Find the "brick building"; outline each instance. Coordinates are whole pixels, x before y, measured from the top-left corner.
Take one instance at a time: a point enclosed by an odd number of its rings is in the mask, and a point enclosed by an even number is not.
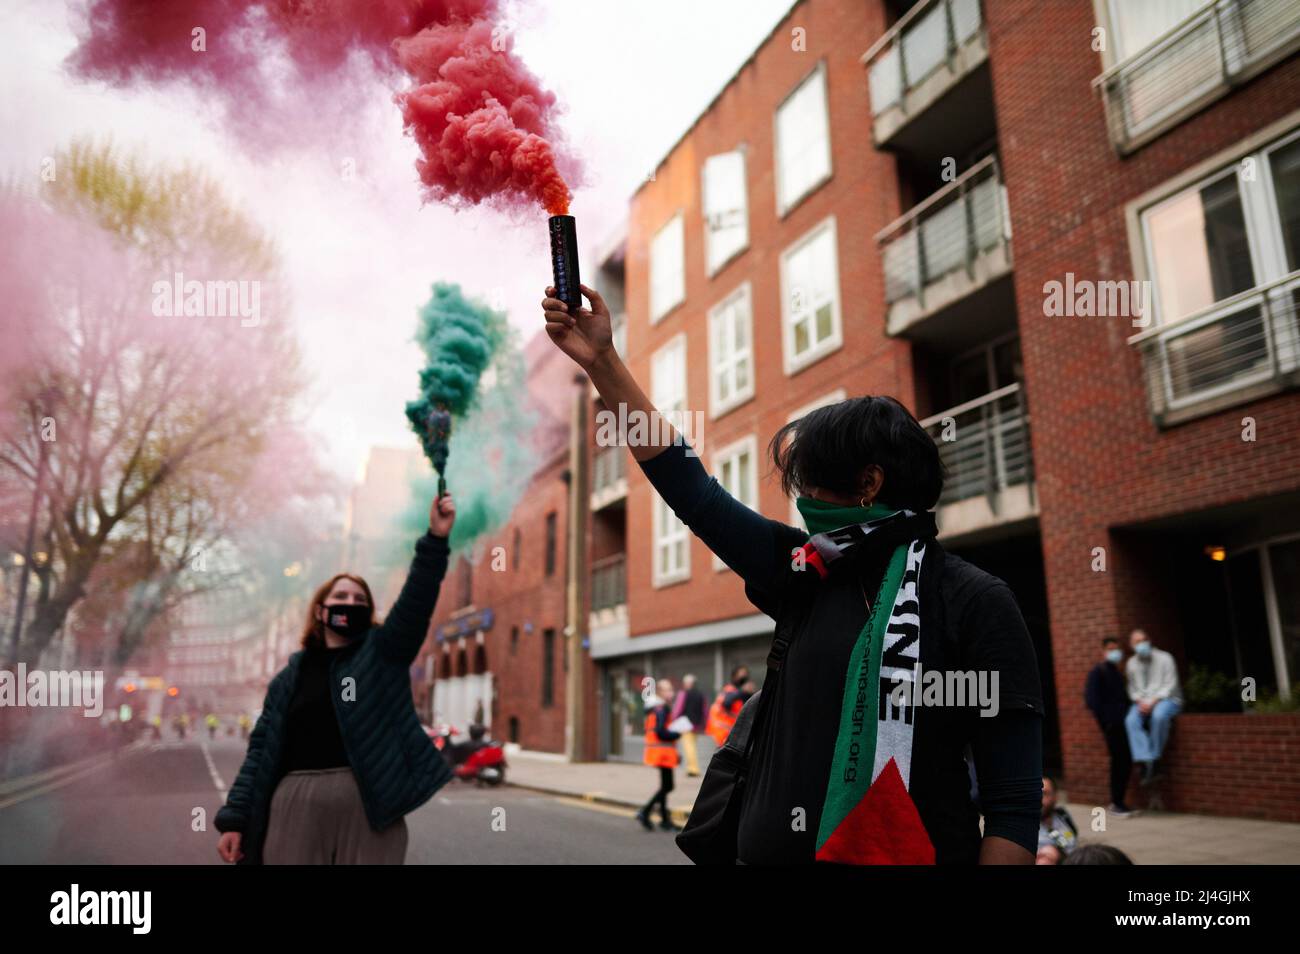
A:
[[[633,195],[625,240],[599,255],[602,287],[612,289],[626,361],[660,407],[703,414],[702,459],[731,493],[770,516],[797,523],[763,456],[777,427],[820,403],[866,393],[895,394],[930,428],[952,473],[937,512],[944,546],[1005,579],[1015,590],[1036,645],[1048,704],[1044,756],[1080,799],[1104,799],[1106,751],[1080,696],[1102,636],[1141,626],[1178,658],[1188,704],[1172,734],[1166,808],[1300,820],[1300,713],[1242,711],[1242,678],[1283,711],[1300,673],[1300,341],[1300,56],[1300,7],[1285,0],[1172,0],[1160,3],[1004,0],[800,0]],[[745,599],[740,582],[669,514],[623,451],[593,444],[591,652],[601,672],[599,743],[602,755],[636,758],[641,679],[694,673],[711,692],[738,660],[760,669],[772,627]]]
[[[550,342],[544,333],[537,333],[526,346],[528,404],[534,417],[533,451],[539,463],[506,525],[475,542],[467,552],[453,554],[431,625],[431,634],[412,670],[416,708],[427,722],[447,722],[463,731],[471,721],[480,720],[490,728],[493,736],[533,750],[563,752],[566,738],[566,562],[568,553],[569,415],[577,388],[572,364]],[[580,750],[585,757],[595,757],[593,735],[583,740]],[[591,695],[586,723],[594,731],[597,702]],[[588,661],[587,686],[594,686],[594,670]]]

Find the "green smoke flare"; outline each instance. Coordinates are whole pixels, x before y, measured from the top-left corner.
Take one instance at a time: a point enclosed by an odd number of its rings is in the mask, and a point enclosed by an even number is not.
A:
[[[406,416],[420,439],[424,450],[439,475],[445,475],[449,451],[446,426],[430,426],[432,416],[445,411],[453,420],[461,418],[474,406],[480,378],[506,338],[506,319],[505,314],[466,299],[458,285],[440,282],[433,285],[431,298],[420,311],[416,339],[425,353],[428,363],[420,373],[420,397],[406,404]]]

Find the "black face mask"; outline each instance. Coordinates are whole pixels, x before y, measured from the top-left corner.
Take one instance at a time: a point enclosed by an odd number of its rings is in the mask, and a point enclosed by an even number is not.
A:
[[[323,606],[326,626],[337,634],[348,639],[354,639],[366,632],[370,627],[372,615],[372,607],[367,604],[338,604]]]

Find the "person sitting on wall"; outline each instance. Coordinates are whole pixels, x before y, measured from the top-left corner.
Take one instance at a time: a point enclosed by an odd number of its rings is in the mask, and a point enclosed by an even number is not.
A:
[[[1134,629],[1129,639],[1134,655],[1127,661],[1126,670],[1128,696],[1132,703],[1125,720],[1132,758],[1142,769],[1141,783],[1148,786],[1160,772],[1159,764],[1174,718],[1182,710],[1182,698],[1176,663],[1172,654],[1154,647],[1144,630]]]

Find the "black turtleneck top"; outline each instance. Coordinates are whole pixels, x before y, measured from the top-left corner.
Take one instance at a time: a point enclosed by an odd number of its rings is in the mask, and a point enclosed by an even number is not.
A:
[[[341,767],[350,764],[343,744],[333,696],[342,690],[337,686],[332,686],[329,674],[331,662],[339,656],[350,654],[360,641],[338,648],[310,648],[305,651],[301,662],[296,686],[286,714],[286,736],[284,753],[283,772]]]

